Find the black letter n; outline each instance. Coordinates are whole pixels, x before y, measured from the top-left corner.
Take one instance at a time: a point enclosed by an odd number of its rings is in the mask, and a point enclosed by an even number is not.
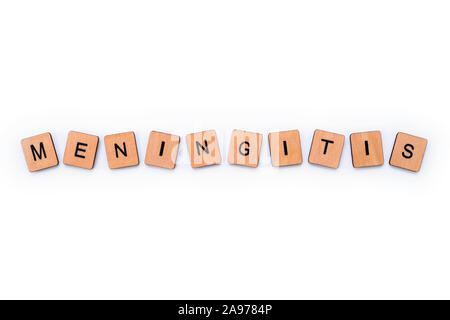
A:
[[[44,142],[40,142],[40,147],[39,154],[33,144],[30,146],[31,148],[32,153],[34,161],[37,161],[36,156],[40,159],[38,160],[42,160],[42,156],[43,154],[44,158],[47,158],[45,149],[43,143]]]
[[[117,158],[119,158],[118,151],[119,151],[126,157],[127,157],[127,153],[126,146],[125,142],[123,142],[123,149],[122,149],[116,144],[114,144],[115,150],[116,159]]]
[[[204,146],[197,141],[196,142],[197,152],[199,156],[201,155],[200,148],[208,154],[209,154],[209,152],[207,140],[204,140],[204,142],[205,146]]]

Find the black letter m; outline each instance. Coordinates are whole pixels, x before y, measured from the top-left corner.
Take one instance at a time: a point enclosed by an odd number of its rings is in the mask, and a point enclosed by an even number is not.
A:
[[[42,156],[43,154],[44,158],[47,158],[45,149],[44,148],[43,142],[40,142],[39,150],[39,154],[38,152],[34,146],[35,145],[30,145],[34,161],[37,161],[36,156],[40,159],[38,160],[42,160]]]

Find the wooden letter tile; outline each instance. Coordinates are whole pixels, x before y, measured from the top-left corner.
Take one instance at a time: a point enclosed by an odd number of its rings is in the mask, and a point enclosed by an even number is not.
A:
[[[286,131],[271,133],[269,135],[269,140],[270,152],[273,166],[276,167],[294,165],[302,163],[302,155],[300,139],[299,130],[289,130],[291,131]]]
[[[340,161],[345,138],[345,136],[340,134],[333,133],[320,130],[315,130],[315,131],[310,151],[309,158],[310,163],[328,167],[333,168],[338,168]]]
[[[59,162],[57,156],[50,132],[23,139],[21,143],[27,165],[30,172],[32,172],[52,167],[57,166]]]
[[[197,168],[211,165],[220,164],[221,160],[220,152],[216,133],[213,129],[208,131],[206,131],[195,133],[190,134],[186,136],[186,140],[188,151],[190,155],[190,159],[192,168]]]
[[[230,146],[229,150],[228,161],[231,164],[246,166],[256,168],[259,162],[260,151],[262,140],[262,134],[238,130],[233,130],[231,140]]]
[[[352,155],[353,166],[356,168],[378,166],[384,165],[384,159],[382,142],[381,131],[371,131],[369,132],[354,133],[350,135],[350,139]]]
[[[74,166],[87,169],[92,169],[94,165],[99,140],[98,136],[83,133],[72,131],[70,131],[67,139],[65,152],[64,154],[63,163],[67,165]]]
[[[180,137],[175,135],[168,134],[155,131],[150,132],[145,161],[145,164],[165,168],[174,169],[175,167],[178,151],[180,141]]]
[[[127,133],[122,133],[105,136],[104,139],[105,146],[108,162],[109,167],[112,169],[134,166],[139,165],[139,160],[134,132],[125,132]]]
[[[427,139],[399,132],[396,137],[390,160],[390,165],[412,171],[417,172],[420,170],[427,144]]]

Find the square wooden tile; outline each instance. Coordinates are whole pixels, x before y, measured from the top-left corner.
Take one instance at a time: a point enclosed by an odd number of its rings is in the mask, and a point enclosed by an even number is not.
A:
[[[345,139],[344,135],[329,132],[320,130],[315,130],[313,140],[311,146],[309,157],[309,161],[310,163],[332,168],[338,168],[340,161],[343,147]]]
[[[422,162],[425,152],[427,145],[427,139],[399,132],[396,137],[390,160],[390,165],[412,171],[417,172],[420,170]]]
[[[67,165],[74,166],[87,169],[92,169],[94,165],[99,140],[98,136],[82,133],[74,131],[70,131],[67,138],[66,147],[63,160],[63,163]]]
[[[193,133],[186,136],[186,141],[191,163],[192,168],[196,168],[213,165],[221,163],[221,157],[216,133],[214,130],[202,131],[204,132]]]
[[[285,166],[301,164],[302,162],[302,153],[300,139],[300,135],[298,130],[291,130],[287,131],[269,133],[269,143],[272,165],[275,167]]]
[[[145,162],[148,165],[171,169],[174,169],[175,167],[178,151],[180,141],[180,137],[175,135],[168,134],[155,131],[152,131],[149,136]]]
[[[254,168],[258,166],[260,154],[260,150],[262,141],[262,135],[258,133],[249,132],[240,130],[233,130],[231,140],[228,157],[228,162],[231,164],[246,166]]]
[[[353,166],[356,168],[378,166],[384,165],[384,158],[381,131],[370,131],[366,132],[354,133],[350,135],[350,139],[352,156]]]
[[[27,138],[22,139],[21,143],[27,165],[30,172],[32,172],[56,166],[59,164],[53,141],[50,133],[46,133]]]
[[[133,166],[137,166],[139,164],[139,160],[135,137],[134,132],[128,132],[122,133],[109,135],[105,136],[104,140],[108,163],[109,167],[113,169]]]

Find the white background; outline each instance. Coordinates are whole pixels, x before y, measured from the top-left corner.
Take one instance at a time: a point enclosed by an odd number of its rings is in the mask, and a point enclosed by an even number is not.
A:
[[[0,96],[1,120],[0,298],[438,298],[450,298],[450,218],[448,209],[450,73],[450,3],[446,1],[27,1],[0,1]],[[391,167],[388,162],[395,135],[399,130],[429,139],[422,170],[417,174]],[[270,131],[300,129],[304,160],[301,166],[277,169],[270,165],[267,136]],[[193,170],[188,163],[185,134],[208,129],[217,129],[223,161],[220,166]],[[385,166],[358,170],[352,167],[348,134],[368,130],[382,130]],[[232,129],[243,129],[264,134],[260,166],[256,169],[231,166],[225,161]],[[182,136],[177,168],[173,171],[146,166],[143,162],[149,131],[157,130]],[[307,161],[313,130],[322,129],[347,135],[340,166],[337,170],[310,165]],[[61,164],[68,130],[75,130],[101,136],[95,169],[89,171]],[[60,162],[58,167],[35,173],[28,173],[19,140],[48,131],[52,133]],[[141,166],[117,170],[108,170],[102,136],[132,130],[136,133]]]

